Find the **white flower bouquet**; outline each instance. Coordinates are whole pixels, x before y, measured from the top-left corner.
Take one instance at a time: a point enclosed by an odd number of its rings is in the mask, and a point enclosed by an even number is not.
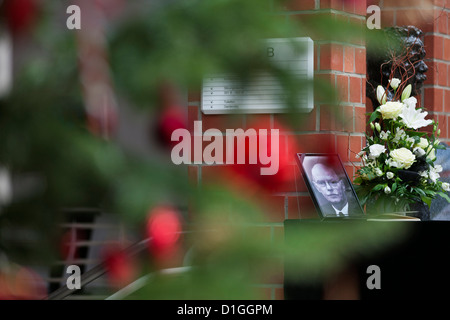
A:
[[[380,106],[371,114],[369,122],[373,132],[372,136],[366,135],[367,146],[358,153],[357,157],[361,158],[362,166],[357,172],[354,183],[361,204],[366,206],[366,213],[381,213],[404,212],[411,210],[414,204],[425,204],[429,207],[434,198],[441,196],[450,202],[450,199],[445,192],[450,190],[449,184],[439,180],[442,167],[436,164],[436,149],[445,149],[438,140],[440,132],[438,125],[434,120],[426,119],[428,113],[421,108],[416,108],[417,101],[415,97],[410,97],[411,91],[411,85],[404,86],[403,92],[396,92],[401,81],[395,78],[390,80],[389,85],[398,99],[394,101],[386,101],[387,90],[379,85],[377,89],[377,96]],[[422,132],[418,130],[433,125],[431,132]]]

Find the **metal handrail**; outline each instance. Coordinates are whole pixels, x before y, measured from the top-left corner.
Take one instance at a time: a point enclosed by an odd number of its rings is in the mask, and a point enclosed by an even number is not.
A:
[[[105,263],[101,263],[81,275],[81,288],[96,280],[107,272],[107,268]],[[66,286],[62,286],[43,299],[46,300],[60,300],[65,298],[82,289],[70,289]],[[130,256],[136,255],[146,249],[151,238],[146,239],[138,242],[130,246],[123,251]]]

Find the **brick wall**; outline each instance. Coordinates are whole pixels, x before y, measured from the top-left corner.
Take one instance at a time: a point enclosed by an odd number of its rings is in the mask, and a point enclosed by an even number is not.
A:
[[[283,220],[288,219],[309,218],[317,216],[313,203],[293,158],[296,152],[338,152],[343,161],[349,176],[353,177],[355,171],[353,163],[359,164],[355,158],[355,154],[360,151],[365,143],[364,133],[365,129],[365,91],[366,55],[364,42],[359,38],[337,40],[333,38],[333,32],[317,34],[311,33],[305,34],[300,30],[297,36],[310,36],[314,42],[315,78],[323,80],[332,85],[339,94],[339,103],[320,103],[320,92],[315,92],[316,97],[314,111],[301,116],[297,125],[286,125],[283,115],[275,114],[245,115],[204,115],[200,109],[200,94],[197,89],[189,92],[188,116],[191,131],[195,120],[202,120],[203,132],[209,128],[217,128],[223,132],[227,129],[248,128],[256,124],[259,128],[280,129],[280,156],[287,155],[289,160],[288,171],[291,179],[276,184],[271,193],[270,206],[266,207],[265,214],[266,223],[261,226],[270,238],[283,237]],[[307,23],[308,19],[320,16],[328,16],[361,26],[365,26],[366,5],[365,1],[317,0],[293,0],[287,2],[282,11],[274,14],[283,15],[289,23]],[[283,266],[281,262],[273,275],[267,275],[260,285],[267,299],[283,299]],[[202,165],[189,165],[189,175],[195,185],[207,183],[219,178],[224,165]]]
[[[449,21],[450,5],[450,1],[440,0],[433,0],[423,1],[413,0],[409,1],[401,0],[385,0],[377,2],[381,9],[382,27],[409,25],[414,25],[419,28],[424,32],[424,41],[426,53],[426,63],[429,69],[427,73],[427,79],[424,85],[420,96],[419,103],[428,110],[435,120],[439,122],[439,127],[441,130],[440,140],[449,143],[450,141],[450,132],[448,132],[450,111],[450,79],[448,75],[450,66],[450,26]]]

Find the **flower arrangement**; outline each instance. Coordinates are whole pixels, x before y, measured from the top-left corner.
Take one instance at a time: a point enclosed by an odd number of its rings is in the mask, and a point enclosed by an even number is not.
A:
[[[417,99],[411,95],[411,84],[401,86],[403,90],[396,92],[402,82],[398,78],[391,78],[386,89],[381,86],[377,86],[377,96],[380,106],[370,115],[369,122],[373,133],[371,137],[366,134],[367,145],[356,155],[362,160],[362,167],[357,170],[356,177],[354,181],[355,189],[362,204],[366,206],[367,213],[403,212],[411,210],[412,204],[425,204],[430,206],[432,199],[441,196],[450,202],[450,199],[445,192],[450,190],[450,185],[439,180],[442,167],[436,163],[436,149],[446,149],[438,140],[440,133],[438,125],[434,120],[426,119],[428,113],[421,108],[416,109]],[[394,90],[394,101],[387,101],[387,90]],[[433,125],[431,132],[422,132],[418,130]]]

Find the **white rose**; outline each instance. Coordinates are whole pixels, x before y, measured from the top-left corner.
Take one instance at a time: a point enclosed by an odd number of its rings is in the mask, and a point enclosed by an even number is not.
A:
[[[389,186],[386,186],[384,189],[385,194],[390,194],[391,192],[391,188],[390,190]]]
[[[442,182],[442,187],[444,190],[445,191],[450,191],[450,184],[445,182],[443,184]]]
[[[429,145],[428,140],[424,138],[420,138],[420,141],[414,145],[416,146],[414,147],[419,147],[423,149],[423,150],[427,149],[428,145]]]
[[[390,102],[386,102],[386,104],[380,106],[379,110],[381,113],[383,118],[386,119],[396,119],[400,114],[403,110],[404,105],[400,102],[396,102],[388,101]]]
[[[370,159],[374,159],[380,156],[382,154],[380,153],[384,153],[386,150],[385,146],[378,144],[374,144],[369,147],[369,157]]]
[[[394,175],[392,172],[388,172],[387,171],[386,176],[388,179],[391,179],[395,176]]]
[[[375,174],[378,176],[382,176],[383,174],[382,170],[380,168],[376,168],[375,170]]]
[[[402,168],[406,169],[410,168],[415,161],[415,155],[409,150],[403,147],[399,149],[392,150],[390,154],[391,158],[396,162],[398,168]]]
[[[389,80],[389,84],[394,90],[398,88],[398,87],[401,82],[401,80],[397,78],[391,78],[393,79]]]

